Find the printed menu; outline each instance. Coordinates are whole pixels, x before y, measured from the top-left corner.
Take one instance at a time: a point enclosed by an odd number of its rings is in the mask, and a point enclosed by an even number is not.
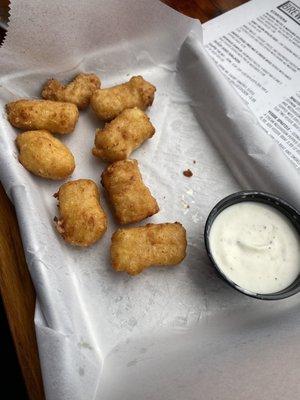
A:
[[[203,29],[204,43],[207,51],[217,64],[219,68],[228,79],[259,120],[262,127],[280,146],[284,152],[296,166],[300,168],[300,1],[254,0],[204,24]]]

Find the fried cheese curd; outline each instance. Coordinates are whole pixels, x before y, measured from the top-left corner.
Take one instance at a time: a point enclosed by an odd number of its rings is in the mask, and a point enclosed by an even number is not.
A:
[[[91,98],[91,107],[99,118],[105,121],[109,121],[115,118],[123,111],[128,108],[138,107],[139,109],[144,110],[153,103],[154,98],[154,94],[156,90],[155,86],[148,82],[141,76],[133,76],[128,82],[106,89],[99,89],[94,92]]]
[[[112,267],[117,271],[124,271],[131,275],[137,275],[146,268],[153,266],[158,266],[177,265],[185,258],[187,242],[186,239],[186,231],[180,223],[177,222],[173,223],[149,224],[141,227],[127,228],[119,228],[113,235],[111,241],[111,255]]]
[[[109,123],[105,124],[105,128],[96,130],[95,141],[95,146],[92,151],[93,155],[105,161],[112,162],[125,159],[146,140],[152,137],[155,133],[155,129],[147,115],[141,110],[136,107],[131,109],[127,109],[121,112],[114,120]]]
[[[79,116],[78,108],[74,104],[47,100],[37,100],[21,99],[7,104],[6,107],[7,116],[9,121],[14,127],[26,130],[47,130],[53,133],[67,134],[73,132]]]
[[[42,96],[44,99],[63,102],[67,102],[75,104],[79,109],[83,109],[87,107],[90,103],[90,99],[94,91],[100,87],[100,79],[94,74],[87,74],[81,73],[76,76],[70,83],[65,85],[55,79],[49,79],[45,84],[42,91]]]
[[[121,161],[118,161],[108,166],[102,174],[102,184],[106,190],[117,220],[121,224],[125,224],[138,222],[158,212],[159,208],[157,202],[143,182],[141,174],[136,160],[125,160]]]
[[[65,241],[73,245],[85,247],[93,244],[103,236],[107,228],[107,218],[101,206],[99,190],[97,186],[92,180],[84,179],[80,179],[64,183],[55,195],[58,199],[59,219],[55,218],[56,228]]]
[[[19,161],[26,169],[35,175],[45,178],[55,180],[64,179],[71,175],[75,168],[75,162],[74,157],[70,150],[61,142],[57,139],[49,132],[45,130],[38,130],[36,131],[29,131],[19,134],[16,139],[16,144],[19,150]]]

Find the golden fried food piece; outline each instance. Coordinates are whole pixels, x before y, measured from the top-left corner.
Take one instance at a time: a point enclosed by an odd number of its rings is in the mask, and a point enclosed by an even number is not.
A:
[[[22,99],[17,101],[11,102],[6,105],[7,116],[9,121],[14,127],[26,130],[47,130],[53,133],[67,134],[73,131],[77,122],[79,115],[78,109],[74,104],[61,102],[57,102],[46,100],[32,100]]]
[[[62,185],[55,197],[57,197],[59,202],[58,204],[60,217],[55,219],[57,229],[65,241],[73,245],[86,247],[92,244],[101,238],[107,229],[107,219],[99,201],[100,195],[97,186],[92,180],[84,179],[77,180],[68,182]]]
[[[145,226],[133,228],[118,229],[113,235],[111,241],[111,258],[113,268],[117,271],[125,271],[132,276],[140,273],[146,268],[153,266],[177,265],[185,258],[187,242],[186,239],[186,231],[180,223],[176,222],[175,223],[149,224]]]
[[[124,110],[128,108],[138,107],[139,109],[144,110],[151,105],[154,99],[154,94],[156,90],[155,86],[144,80],[142,76],[133,76],[128,82],[106,89],[99,89],[94,92],[91,98],[91,107],[99,118],[106,121],[111,120],[120,114]]]
[[[120,224],[126,224],[140,221],[158,212],[159,210],[158,204],[148,189],[143,182],[136,160],[126,160],[122,161],[118,161],[108,166],[102,174],[102,184],[108,193],[109,198],[115,213],[117,219]]]
[[[151,123],[150,120],[144,112],[135,107],[135,108],[125,110],[112,121],[105,125],[104,129],[99,129],[96,131],[95,142],[95,146],[92,151],[93,155],[107,161],[112,162],[125,159],[147,139],[153,136],[155,132],[155,129]]]
[[[74,78],[68,85],[64,85],[55,79],[49,79],[44,86],[42,92],[42,96],[44,99],[64,102],[74,103],[79,109],[84,109],[89,105],[90,99],[94,91],[100,87],[100,79],[94,74],[87,74],[81,73]]]
[[[22,133],[17,136],[16,143],[19,150],[19,161],[26,169],[36,175],[49,179],[55,180],[64,179],[70,175],[71,175],[75,168],[75,161],[73,155],[69,149],[49,132],[45,130],[39,130],[35,131],[29,131]]]

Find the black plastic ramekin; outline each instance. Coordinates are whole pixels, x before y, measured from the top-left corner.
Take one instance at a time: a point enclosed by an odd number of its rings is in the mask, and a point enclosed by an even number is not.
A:
[[[277,209],[289,219],[296,229],[299,234],[299,241],[300,239],[300,212],[293,207],[284,200],[272,194],[259,191],[243,191],[234,193],[226,197],[214,206],[207,219],[204,232],[205,246],[209,257],[220,277],[227,282],[230,286],[248,296],[264,300],[277,300],[286,298],[300,292],[300,273],[294,282],[283,290],[273,293],[262,294],[249,291],[241,287],[232,281],[222,272],[212,255],[209,238],[210,230],[215,219],[224,209],[234,204],[247,201],[264,203]]]

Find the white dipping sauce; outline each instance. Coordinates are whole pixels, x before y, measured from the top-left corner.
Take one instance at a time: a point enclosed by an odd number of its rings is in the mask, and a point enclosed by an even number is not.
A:
[[[265,294],[279,291],[289,286],[296,279],[300,272],[300,245],[299,234],[288,218],[271,206],[256,202],[247,201],[232,205],[222,211],[213,222],[209,235],[210,249],[213,257],[219,268],[227,278],[242,288],[255,293]]]

